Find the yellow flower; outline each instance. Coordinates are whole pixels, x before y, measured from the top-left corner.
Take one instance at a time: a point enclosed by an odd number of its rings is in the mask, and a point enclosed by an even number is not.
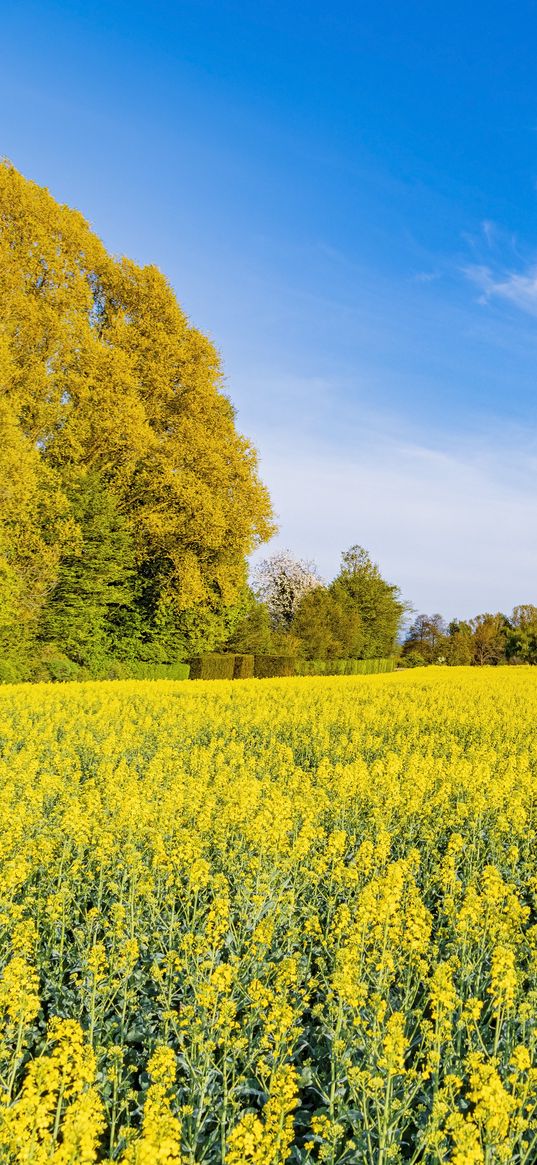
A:
[[[450,1160],[452,1165],[483,1165],[485,1159],[478,1127],[471,1118],[465,1118],[461,1113],[451,1114],[446,1123],[446,1129],[450,1134],[453,1140],[453,1148]]]
[[[39,977],[35,968],[23,955],[14,955],[5,967],[0,979],[0,1023],[8,1023],[13,1027],[19,1024],[27,1024],[36,1017],[40,1009],[39,984]]]
[[[527,1071],[531,1066],[531,1058],[529,1050],[523,1045],[517,1045],[512,1052],[510,1060],[510,1064],[519,1072]]]
[[[435,1026],[436,1038],[441,1041],[450,1039],[453,1014],[458,1002],[457,993],[453,981],[453,970],[451,965],[445,962],[437,965],[432,978],[430,990],[431,1010]]]
[[[262,1122],[253,1114],[247,1113],[230,1133],[228,1141],[228,1149],[226,1155],[226,1165],[265,1165],[264,1131]]]
[[[504,1088],[495,1063],[491,1061],[487,1062],[481,1053],[472,1053],[468,1058],[470,1082],[468,1097],[474,1106],[473,1119],[482,1130],[487,1141],[492,1144],[499,1144],[507,1137],[511,1115],[516,1105],[515,1100]]]
[[[526,906],[537,901],[535,802],[536,669],[432,668],[392,675],[296,678],[194,685],[136,681],[0,687],[0,931],[0,1161],[10,1165],[76,1165],[108,1158],[124,1165],[173,1165],[228,1156],[228,1165],[285,1165],[306,1150],[316,1162],[363,1155],[394,1162],[399,1152],[464,1165],[508,1165],[531,1148],[537,1087],[534,1049],[537,931]],[[315,1095],[326,1098],[310,1129],[301,1122]],[[158,1041],[144,1090],[149,1039]],[[45,1033],[42,1005],[59,1013]]]
[[[491,984],[489,991],[492,996],[494,1011],[496,1015],[504,1008],[509,1009],[513,1007],[518,979],[516,968],[514,950],[504,945],[500,944],[493,950],[491,972]]]
[[[56,1165],[92,1165],[97,1160],[98,1146],[104,1126],[104,1108],[95,1086],[96,1064],[93,1050],[85,1043],[83,1031],[75,1020],[53,1019],[49,1026],[49,1038],[54,1047],[51,1052],[35,1059],[29,1065],[19,1098],[10,1107],[0,1110],[0,1144],[6,1154],[6,1160],[22,1165],[38,1165],[50,1160]]]
[[[148,1070],[151,1080],[144,1105],[142,1129],[138,1137],[130,1143],[122,1159],[122,1165],[181,1165],[181,1123],[172,1111],[170,1096],[175,1080],[176,1070],[175,1056],[171,1048],[162,1045],[155,1051],[148,1064]]]
[[[393,1012],[386,1023],[386,1031],[382,1043],[382,1054],[378,1061],[379,1066],[391,1075],[405,1073],[405,1056],[407,1048],[407,1041],[405,1035],[405,1015],[400,1012]]]

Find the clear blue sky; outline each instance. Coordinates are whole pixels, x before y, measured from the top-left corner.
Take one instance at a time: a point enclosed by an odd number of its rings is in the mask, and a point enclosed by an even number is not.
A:
[[[210,334],[223,354],[229,394],[238,408],[239,426],[256,443],[281,522],[280,544],[317,561],[326,578],[336,573],[340,551],[356,540],[364,544],[417,608],[465,615],[537,598],[537,6],[529,2],[374,3],[199,0],[171,3],[27,3],[2,5],[1,151],[26,175],[49,187],[57,198],[81,209],[112,251],[161,266],[195,324]]]

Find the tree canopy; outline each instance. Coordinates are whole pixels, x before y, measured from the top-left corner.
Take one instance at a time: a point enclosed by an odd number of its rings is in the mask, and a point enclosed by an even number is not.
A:
[[[396,649],[398,633],[405,608],[397,587],[384,581],[378,566],[374,563],[365,549],[356,544],[343,554],[339,573],[328,586],[313,583],[304,590],[296,606],[291,626],[300,643],[302,654],[308,659],[354,658],[381,658],[393,655]]]
[[[320,584],[320,579],[316,568],[313,563],[295,559],[287,549],[273,554],[258,565],[255,572],[254,590],[258,599],[266,605],[273,628],[279,630],[290,631],[296,613],[303,596]]]
[[[408,666],[441,663],[456,665],[494,666],[507,663],[537,663],[537,607],[531,604],[516,606],[509,617],[501,613],[482,613],[467,621],[452,620],[448,627],[440,615],[418,615],[408,630],[402,648],[401,664]]]
[[[67,600],[84,578],[90,581],[96,604],[106,608],[123,606],[123,644],[144,641],[146,650],[211,648],[234,623],[234,611],[242,609],[247,555],[273,532],[270,499],[259,478],[255,449],[236,429],[234,410],[224,391],[219,355],[208,338],[190,324],[161,271],[111,256],[80,214],[57,203],[46,190],[23,178],[9,163],[0,164],[0,420],[3,444],[0,454],[0,639],[13,645],[15,627],[18,639],[63,636],[67,606],[74,636],[87,634],[87,614]]]

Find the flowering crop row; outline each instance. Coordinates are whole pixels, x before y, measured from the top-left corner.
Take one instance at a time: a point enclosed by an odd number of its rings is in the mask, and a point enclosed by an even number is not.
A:
[[[0,1160],[7,1165],[88,1165],[95,1161],[137,1165],[232,1165],[437,1163],[530,1165],[537,1160],[537,675],[530,669],[434,669],[386,676],[183,684],[130,682],[4,688],[0,694]]]

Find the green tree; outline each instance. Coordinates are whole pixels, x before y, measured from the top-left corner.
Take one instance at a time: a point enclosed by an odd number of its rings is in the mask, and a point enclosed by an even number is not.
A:
[[[22,430],[14,410],[6,400],[1,400],[0,408],[0,678],[23,678],[27,675],[42,607],[56,579],[61,553],[74,543],[76,528],[70,514],[67,500],[58,487],[54,476],[44,464],[35,446]]]
[[[121,657],[137,655],[139,633],[134,605],[134,550],[130,532],[115,499],[96,472],[79,475],[72,487],[72,513],[77,525],[76,545],[60,559],[56,583],[42,612],[39,638],[44,642],[52,643],[63,653],[80,665],[96,671],[112,656]]]
[[[507,620],[505,633],[506,637],[505,649],[506,657],[509,661],[517,663],[528,663],[533,664],[537,663],[537,607],[532,604],[525,604],[515,607],[509,620]]]
[[[449,624],[446,650],[448,663],[453,666],[467,666],[472,664],[474,656],[474,647],[471,628],[468,622],[453,620]]]
[[[360,658],[363,653],[367,632],[364,628],[362,615],[352,596],[343,588],[325,587],[319,586],[305,594],[299,603],[293,623],[293,630],[300,640],[301,646],[301,654],[308,659],[349,658]]]
[[[441,615],[437,613],[430,616],[423,614],[417,616],[410,627],[405,638],[402,651],[403,658],[412,655],[415,659],[419,658],[425,664],[431,664],[448,661],[448,637],[446,625]]]
[[[338,601],[349,600],[361,620],[363,635],[361,655],[365,658],[381,658],[391,656],[396,649],[398,635],[405,608],[398,587],[384,580],[377,565],[372,561],[367,551],[357,544],[343,554],[340,572],[329,588]]]
[[[244,603],[240,616],[234,629],[226,644],[226,649],[237,653],[254,654],[272,654],[275,650],[275,640],[269,611],[266,604],[258,600],[249,587],[245,594]]]
[[[501,613],[494,614],[484,613],[470,620],[470,626],[472,631],[473,651],[473,663],[478,666],[489,665],[498,665],[505,657],[507,621]]]

